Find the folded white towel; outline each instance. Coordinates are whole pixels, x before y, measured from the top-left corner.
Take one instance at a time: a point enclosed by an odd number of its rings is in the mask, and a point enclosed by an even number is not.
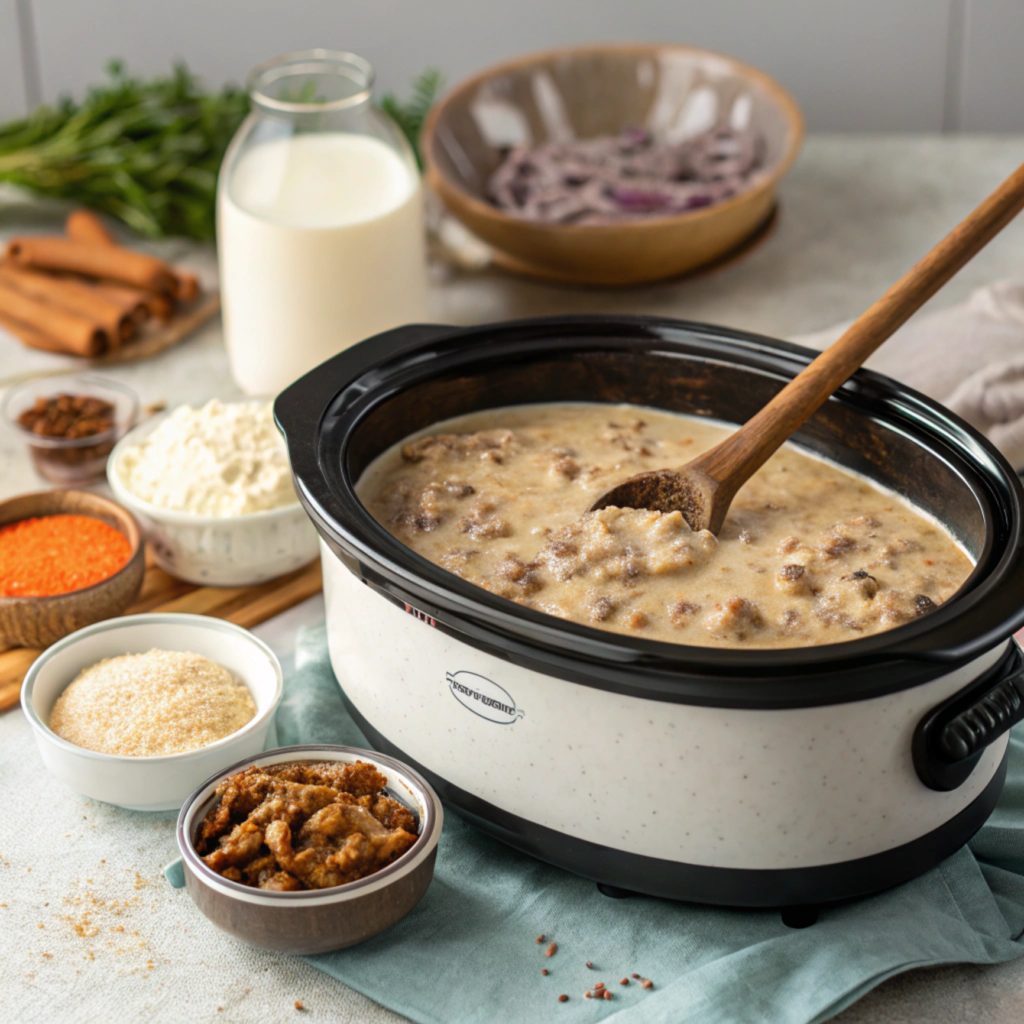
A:
[[[905,325],[868,361],[868,366],[903,382],[946,405],[990,439],[1018,471],[1024,469],[1024,281],[1002,281],[975,291],[965,303],[917,318]],[[799,343],[822,349],[842,334],[850,321],[824,331],[792,339]]]

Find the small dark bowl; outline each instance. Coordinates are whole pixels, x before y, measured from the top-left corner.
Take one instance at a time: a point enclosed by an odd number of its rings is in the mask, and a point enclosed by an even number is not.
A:
[[[309,955],[350,947],[375,936],[401,919],[420,901],[432,880],[438,840],[443,826],[443,811],[438,797],[424,779],[401,762],[369,750],[333,745],[305,745],[280,748],[237,762],[202,784],[185,802],[178,818],[177,839],[182,858],[186,887],[197,907],[214,925],[252,946],[290,954]],[[419,839],[403,856],[373,875],[342,886],[298,892],[277,892],[255,889],[223,878],[204,864],[195,849],[195,838],[204,817],[216,803],[215,788],[224,778],[249,767],[304,760],[353,762],[358,760],[375,765],[388,779],[387,793],[413,811],[419,822]]]
[[[52,596],[0,597],[0,645],[43,648],[84,627],[120,614],[135,600],[142,586],[145,569],[145,557],[142,533],[132,514],[111,500],[89,492],[70,490],[55,490],[22,495],[0,503],[0,527],[28,518],[65,514],[87,516],[101,521],[119,531],[130,542],[131,554],[126,564],[112,575],[88,587]]]

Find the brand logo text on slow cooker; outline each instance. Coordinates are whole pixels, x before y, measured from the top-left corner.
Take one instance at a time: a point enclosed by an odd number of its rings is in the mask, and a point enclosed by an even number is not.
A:
[[[524,716],[525,712],[517,707],[515,701],[505,689],[493,681],[476,673],[465,671],[452,672],[446,673],[446,679],[450,692],[466,708],[480,717],[497,724],[507,725],[512,724]]]

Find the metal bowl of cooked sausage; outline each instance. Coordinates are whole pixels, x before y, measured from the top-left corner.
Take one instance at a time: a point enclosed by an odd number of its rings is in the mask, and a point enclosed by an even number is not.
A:
[[[431,787],[418,773],[393,758],[368,750],[334,745],[303,745],[280,748],[236,763],[205,782],[185,802],[178,818],[177,837],[188,891],[201,912],[217,927],[252,946],[293,954],[314,954],[349,947],[379,934],[413,910],[431,883],[443,819],[442,805]]]

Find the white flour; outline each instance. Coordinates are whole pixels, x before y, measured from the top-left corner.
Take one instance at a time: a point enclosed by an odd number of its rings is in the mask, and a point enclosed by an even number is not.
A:
[[[228,403],[212,400],[198,410],[186,405],[177,408],[152,432],[122,454],[115,469],[126,488],[143,501],[165,509],[209,516],[228,517],[279,508],[296,502],[285,443],[274,425],[270,401],[251,401]]]

